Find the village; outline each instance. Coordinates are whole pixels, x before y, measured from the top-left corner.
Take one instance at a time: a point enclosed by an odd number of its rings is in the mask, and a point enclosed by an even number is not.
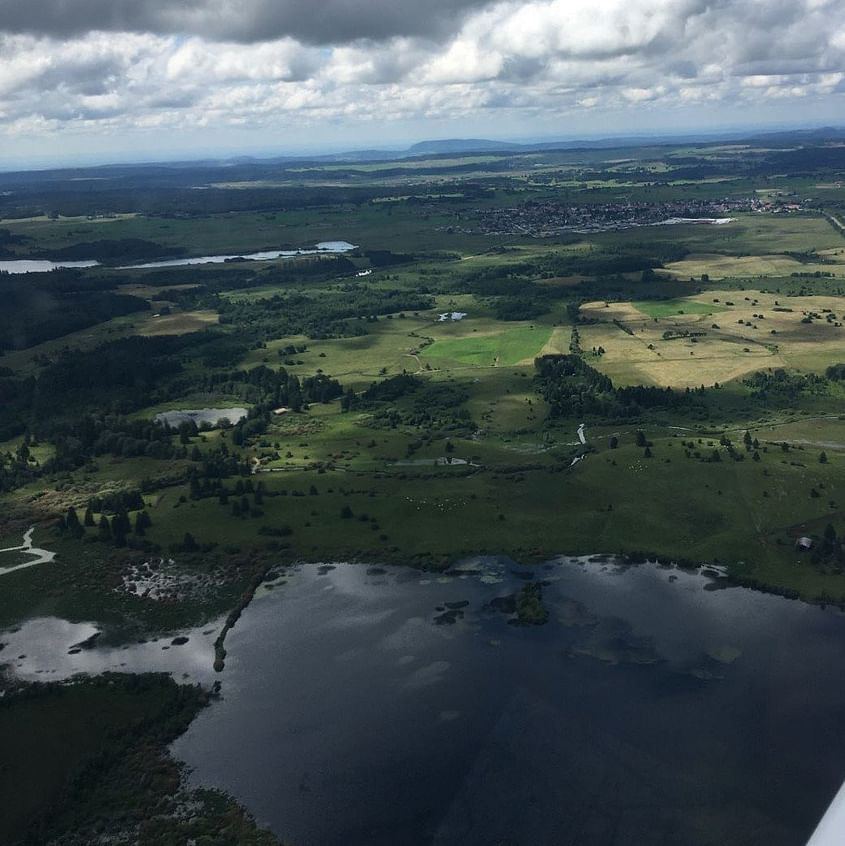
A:
[[[716,224],[729,221],[730,215],[740,213],[792,213],[802,211],[810,201],[801,201],[791,197],[762,198],[757,196],[711,200],[685,200],[657,203],[628,201],[572,205],[555,201],[530,200],[518,206],[459,210],[454,213],[460,224],[440,227],[440,231],[473,235],[489,235],[493,236],[514,235],[545,238],[565,233],[586,233],[619,230],[643,226],[684,223]]]

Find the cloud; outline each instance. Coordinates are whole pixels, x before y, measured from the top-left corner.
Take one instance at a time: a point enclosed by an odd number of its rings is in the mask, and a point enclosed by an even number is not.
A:
[[[362,39],[381,40],[400,35],[413,36],[441,35],[449,30],[469,11],[485,5],[489,0],[373,0],[238,0],[71,0],[0,0],[0,21],[6,32],[64,38],[82,35],[89,31],[146,32],[161,34],[193,35],[213,40],[252,42],[289,38],[316,44],[337,44]]]
[[[737,114],[770,103],[814,103],[831,113],[840,110],[845,84],[845,27],[840,0],[419,0],[240,0],[148,0],[0,0],[0,136],[25,138],[69,130],[85,133],[162,129],[241,127],[274,134],[287,128],[345,127],[351,145],[356,128],[405,121],[497,122],[501,115],[530,132],[530,121],[617,115],[618,128],[627,129],[626,115],[654,114],[667,123],[685,109],[706,119],[707,109],[733,109]]]

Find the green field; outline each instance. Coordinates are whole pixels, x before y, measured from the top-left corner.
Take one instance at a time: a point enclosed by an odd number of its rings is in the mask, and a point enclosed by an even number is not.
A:
[[[539,326],[522,326],[486,334],[476,330],[479,334],[471,334],[459,337],[437,339],[432,345],[425,350],[424,359],[430,361],[433,366],[447,363],[482,367],[499,366],[507,366],[531,362],[551,340],[553,332],[550,328]],[[470,321],[461,329],[469,329]]]
[[[216,186],[233,208],[182,210],[183,197],[162,214],[37,216],[5,221],[19,256],[102,240],[141,239],[193,255],[252,251],[343,238],[361,246],[340,271],[275,262],[124,272],[114,290],[148,300],[152,310],[118,317],[2,355],[3,378],[14,380],[13,411],[2,412],[0,546],[18,544],[23,526],[38,523],[36,540],[59,553],[56,563],[8,575],[0,602],[0,620],[10,623],[34,611],[106,621],[127,636],[220,616],[269,561],[300,558],[405,561],[437,567],[483,549],[529,559],[561,552],[648,552],[726,562],[737,575],[808,597],[845,596],[845,579],[835,563],[795,559],[791,538],[797,525],[819,535],[827,521],[841,530],[841,385],[826,369],[845,360],[844,239],[826,209],[791,207],[837,179],[748,175],[741,146],[687,147],[434,157],[407,162],[321,163]],[[620,419],[600,412],[582,413],[577,390],[555,414],[535,376],[536,357],[572,353],[618,386],[709,390],[695,410],[638,407]],[[618,204],[623,189],[626,203],[680,203],[790,197],[789,208],[730,210],[731,224],[555,231],[555,204],[580,208]],[[99,540],[90,526],[75,540],[55,527],[71,505],[81,513],[93,498],[139,488],[153,526],[118,550]],[[200,573],[213,588],[167,607],[121,591],[122,579],[139,556],[173,557],[172,574]],[[172,434],[159,441],[143,426],[160,409],[246,405],[256,425],[247,430]],[[331,398],[273,416],[289,400],[261,385],[281,368],[300,385],[318,378],[339,382]],[[717,443],[724,432],[737,442],[747,427],[760,436],[759,460],[735,458]],[[147,338],[149,372],[136,372],[114,352],[134,337]],[[677,159],[693,156],[724,171],[700,180],[675,178]],[[397,377],[417,380],[385,400],[368,398],[374,387]],[[702,439],[701,456],[723,449],[720,462],[687,457],[682,438]],[[116,271],[96,268],[83,275],[86,286],[108,288]],[[570,469],[581,422],[587,422],[587,459]],[[755,387],[758,374],[788,374],[787,386]],[[631,440],[641,427],[653,442],[651,460]],[[90,370],[72,390],[66,359]],[[25,464],[16,459],[26,431],[35,438]],[[262,482],[263,503],[234,489]],[[244,496],[249,516],[232,513],[232,500]],[[466,312],[461,321],[438,321],[440,313]],[[187,531],[200,552],[180,550]],[[27,382],[47,377],[48,395]],[[108,389],[90,391],[102,372]],[[781,438],[794,445],[789,454],[775,444]]]
[[[632,303],[636,309],[651,318],[663,318],[687,314],[707,315],[727,310],[727,307],[713,304],[708,304],[686,299],[672,299],[674,300],[642,301]]]

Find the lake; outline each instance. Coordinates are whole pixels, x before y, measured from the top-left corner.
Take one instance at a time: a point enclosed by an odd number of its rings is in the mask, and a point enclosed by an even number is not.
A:
[[[344,253],[356,249],[356,245],[343,241],[327,241],[318,243],[312,248],[285,250],[265,251],[243,254],[225,254],[165,260],[122,266],[113,269],[149,269],[223,263],[235,261],[267,261],[306,255],[331,254]],[[40,273],[62,268],[83,268],[99,266],[100,262],[96,260],[52,262],[48,260],[20,259],[18,260],[0,260],[0,272],[6,272],[11,274]]]
[[[47,260],[31,259],[22,259],[18,260],[0,260],[0,273],[6,272],[12,274],[41,273],[62,268],[86,268],[98,266],[99,262],[95,260],[79,261],[69,261],[55,262]]]
[[[285,841],[302,846],[521,844],[802,846],[845,777],[845,675],[838,670],[845,641],[845,617],[840,613],[740,588],[707,575],[648,564],[625,568],[608,559],[560,559],[529,569],[502,558],[482,558],[441,577],[404,568],[304,565],[287,570],[250,605],[228,637],[222,699],[202,713],[172,749],[193,768],[191,781],[228,790]],[[540,628],[513,625],[508,600],[533,576],[542,581],[549,622]]]
[[[145,269],[174,267],[205,264],[211,263],[215,264],[236,261],[267,261],[306,255],[329,254],[343,253],[356,249],[356,245],[343,241],[319,242],[314,248],[288,250],[266,251],[244,254],[235,254],[215,255],[158,261],[126,266],[118,269]]]

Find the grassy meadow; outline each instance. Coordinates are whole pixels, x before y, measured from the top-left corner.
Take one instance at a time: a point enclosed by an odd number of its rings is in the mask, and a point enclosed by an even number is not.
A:
[[[139,424],[163,410],[251,405],[225,371],[281,367],[302,381],[319,374],[337,380],[360,404],[345,412],[337,399],[271,419],[263,431],[235,444],[231,430],[191,434],[183,455],[169,460],[107,452],[28,480],[4,495],[0,547],[19,543],[22,526],[38,523],[37,542],[59,552],[56,562],[5,576],[0,622],[35,612],[133,622],[136,630],[216,617],[230,607],[261,565],[291,559],[407,562],[438,568],[478,552],[500,552],[524,561],[562,553],[639,552],[725,563],[738,576],[810,598],[845,597],[845,577],[835,566],[816,565],[794,551],[795,532],[820,534],[828,523],[845,532],[840,486],[845,458],[841,388],[834,382],[793,402],[760,400],[746,382],[757,373],[822,374],[845,357],[845,299],[838,280],[845,270],[845,240],[823,214],[738,213],[730,224],[638,228],[543,237],[481,235],[455,224],[467,202],[460,181],[429,188],[430,200],[408,203],[402,193],[359,204],[179,217],[37,218],[9,222],[10,231],[33,239],[13,248],[21,254],[97,239],[142,238],[195,255],[296,246],[337,238],[400,256],[393,266],[373,267],[361,253],[354,266],[373,270],[364,279],[278,277],[276,262],[254,267],[256,278],[241,285],[242,265],[181,268],[159,275],[127,270],[119,291],[149,300],[151,311],[118,318],[2,356],[2,365],[20,377],[36,376],[68,349],[92,350],[134,335],[204,337],[210,332],[241,347],[216,369],[221,379],[204,389],[192,381],[207,372],[197,359],[183,358],[178,393],[149,391],[126,419]],[[81,541],[58,535],[50,524],[71,505],[81,511],[93,495],[140,487],[152,524],[143,541],[174,570],[207,575],[214,588],[172,607],[124,593],[120,584],[137,551],[110,549],[89,527]],[[617,385],[689,389],[717,385],[703,413],[647,411],[625,422],[566,413],[553,420],[535,381],[534,358],[574,351]],[[321,332],[257,330],[264,306],[287,297],[340,302],[358,292],[426,292],[432,307],[368,314]],[[603,186],[579,183],[579,168],[597,164],[594,156],[575,166],[542,156],[543,168],[514,172],[510,185],[478,193],[472,204],[489,211],[553,192],[574,202],[614,200],[629,168],[615,163]],[[263,503],[247,491],[248,515],[232,515],[231,497],[197,495],[188,482],[223,450],[253,472],[240,482],[262,483]],[[631,183],[634,197],[662,202],[687,193],[700,198],[753,191],[750,182]],[[598,259],[663,254],[674,257],[649,276],[640,270],[591,274],[585,268]],[[415,392],[378,406],[360,402],[371,385],[408,373],[420,380]],[[760,440],[759,460],[733,460],[720,438],[740,443],[746,429]],[[519,301],[528,289],[542,305],[527,316],[500,314],[501,297]],[[57,448],[45,437],[31,448],[30,469],[49,467]],[[649,160],[635,157],[657,181],[671,175],[672,165]],[[356,167],[354,179],[380,179],[385,166]],[[218,322],[226,304],[246,309],[233,321]],[[195,538],[201,553],[179,551],[186,532]],[[13,454],[22,443],[20,434],[0,445],[0,453]],[[649,458],[635,440],[641,428],[652,444]],[[587,423],[587,448],[575,436],[580,423]],[[419,161],[406,169],[427,170],[432,161]],[[466,313],[462,320],[439,319],[450,312]],[[473,161],[482,170],[497,157]]]

